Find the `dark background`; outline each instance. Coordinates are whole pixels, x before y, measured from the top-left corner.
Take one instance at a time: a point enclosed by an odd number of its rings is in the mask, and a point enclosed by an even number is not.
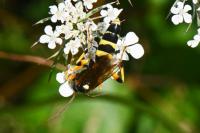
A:
[[[130,59],[130,62],[125,63],[126,75],[124,85],[111,80],[105,82],[103,88],[103,96],[92,98],[82,95],[78,96],[62,114],[49,120],[52,116],[56,116],[65,105],[69,99],[62,98],[58,93],[59,84],[55,81],[55,75],[57,71],[53,72],[52,79],[48,82],[49,75],[51,68],[31,63],[20,62],[3,59],[2,53],[0,53],[0,133],[40,133],[121,133],[182,133],[198,133],[200,125],[200,80],[199,76],[200,72],[200,64],[199,60],[200,54],[200,47],[193,49],[187,46],[186,42],[196,34],[195,18],[193,25],[186,34],[187,25],[183,24],[175,27],[170,20],[166,17],[174,1],[162,0],[148,0],[144,1],[138,0],[133,0],[133,7],[131,7],[127,0],[120,0],[121,4],[120,7],[124,9],[121,18],[126,20],[122,26],[122,36],[129,31],[134,31],[140,38],[140,43],[145,47],[145,54],[143,58],[139,60]],[[11,54],[40,56],[46,58],[50,56],[53,52],[44,45],[38,45],[34,48],[30,48],[33,43],[43,34],[43,27],[49,23],[33,26],[34,23],[43,18],[48,17],[49,5],[55,4],[55,1],[37,0],[0,0],[0,51]],[[106,2],[98,0],[97,6]]]

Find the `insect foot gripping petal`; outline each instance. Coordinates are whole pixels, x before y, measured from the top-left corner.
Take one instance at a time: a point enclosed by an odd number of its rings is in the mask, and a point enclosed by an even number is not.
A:
[[[73,89],[68,82],[66,82],[60,86],[59,91],[60,95],[64,97],[69,97],[73,95],[74,94],[74,90]]]

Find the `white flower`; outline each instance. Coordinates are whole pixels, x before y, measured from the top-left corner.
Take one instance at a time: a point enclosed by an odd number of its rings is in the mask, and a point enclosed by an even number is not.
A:
[[[193,3],[196,4],[198,3],[198,0],[192,0]]]
[[[121,40],[119,39],[117,43],[118,49],[121,51],[119,52],[121,53],[117,54],[117,58],[120,59],[125,60],[129,60],[127,53],[129,53],[133,58],[137,59],[141,58],[144,54],[144,50],[141,44],[138,44],[139,39],[135,33],[134,32],[130,32]]]
[[[69,12],[74,9],[74,7],[71,1],[72,0],[66,0],[64,1],[65,7],[65,11],[68,11]]]
[[[80,31],[78,30],[73,30],[72,32],[72,36],[75,37],[77,37],[79,35]]]
[[[193,48],[197,47],[200,42],[200,29],[199,27],[198,32],[193,38],[193,40],[189,40],[187,43],[187,45]]]
[[[101,13],[101,16],[105,17],[104,20],[104,22],[109,23],[111,21],[112,21],[117,18],[122,11],[124,9],[120,9],[114,8],[109,4],[105,7],[109,8],[106,10],[101,10],[100,15]]]
[[[81,1],[77,3],[76,2],[75,7],[72,8],[67,11],[70,11],[71,19],[69,20],[73,23],[77,23],[79,19],[84,19],[86,15],[86,13],[84,11],[82,2]]]
[[[93,7],[93,3],[97,2],[97,0],[83,0],[84,4],[84,6],[88,9],[92,9]]]
[[[197,29],[197,33],[194,37],[194,40],[196,40],[200,42],[200,28]]]
[[[107,30],[110,24],[105,22],[99,22],[97,26],[97,30],[102,34],[104,34]]]
[[[190,5],[184,5],[184,3],[179,1],[178,3],[177,1],[177,4],[171,8],[171,13],[174,14],[171,19],[174,24],[177,25],[180,23],[187,22],[185,23],[190,23],[192,22],[192,18],[191,14],[188,13],[186,13],[192,9]]]
[[[93,21],[88,21],[85,23],[86,27],[87,28],[92,31],[96,31],[98,27],[97,26]]]
[[[65,45],[64,52],[65,54],[69,54],[70,50],[73,56],[74,55],[78,53],[79,47],[81,47],[81,44],[80,39],[76,38],[74,39],[76,40],[71,40]]]
[[[59,38],[60,33],[56,31],[54,33],[51,26],[49,25],[47,26],[46,26],[44,30],[46,34],[47,35],[42,35],[39,40],[40,43],[48,43],[48,47],[51,49],[55,49],[56,45],[56,43],[61,45],[62,44],[62,40],[63,39]]]
[[[58,7],[55,5],[49,7],[50,9],[50,14],[54,15],[51,17],[51,21],[54,23],[56,23],[59,19],[63,24],[65,20],[69,15],[68,12],[65,11],[65,4],[64,3],[60,3],[59,2]]]
[[[76,12],[78,15],[80,19],[81,19],[85,18],[86,14],[84,11],[83,4],[81,1],[75,4]]]
[[[62,84],[59,88],[59,92],[61,96],[66,97],[72,96],[74,94],[74,90],[73,89],[68,82],[66,82]]]
[[[81,22],[77,24],[77,29],[82,32],[84,32],[86,29],[85,25]]]
[[[199,43],[199,41],[195,40],[189,40],[187,43],[187,45],[193,48],[197,47]]]
[[[56,31],[59,31],[57,32],[65,34],[65,38],[66,40],[72,37],[73,35],[73,31],[72,33],[73,28],[73,24],[69,22],[68,23],[64,24],[66,25],[56,26]]]

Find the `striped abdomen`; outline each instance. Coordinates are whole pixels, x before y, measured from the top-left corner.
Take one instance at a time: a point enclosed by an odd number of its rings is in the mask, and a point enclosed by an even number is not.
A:
[[[116,44],[118,40],[118,35],[120,32],[121,28],[119,19],[117,19],[113,21],[112,22],[108,28],[108,29],[100,41],[99,45],[98,50],[104,52],[111,54],[113,54],[115,52],[116,48]]]

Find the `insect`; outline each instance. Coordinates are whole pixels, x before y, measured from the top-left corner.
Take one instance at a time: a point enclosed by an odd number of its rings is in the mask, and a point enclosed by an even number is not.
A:
[[[87,50],[86,54],[82,54],[77,61],[75,66],[70,66],[65,75],[65,80],[67,81],[64,85],[64,87],[60,87],[59,92],[65,97],[67,97],[80,92],[81,93],[88,94],[97,87],[101,85],[104,81],[111,77],[113,79],[121,83],[124,82],[124,75],[123,60],[129,60],[127,53],[131,55],[133,58],[138,59],[142,57],[144,53],[144,49],[141,45],[137,43],[139,39],[134,32],[129,32],[123,39],[119,38],[119,34],[121,29],[121,23],[119,19],[115,19],[110,25],[107,30],[103,35],[98,44],[99,45],[94,45]],[[91,58],[91,57],[95,56],[95,59]]]
[[[121,23],[119,19],[115,19],[110,25],[100,41],[98,47],[97,47],[93,47],[94,50],[96,48],[95,55],[95,61],[85,58],[85,57],[84,53],[79,59],[78,58],[77,65],[69,69],[69,73],[67,77],[67,79],[69,82],[74,91],[77,92],[87,93],[94,89],[101,84],[106,80],[111,77],[121,83],[122,82],[124,81],[124,70],[122,65],[122,61],[116,58],[115,59],[116,49],[116,45],[121,28]]]

